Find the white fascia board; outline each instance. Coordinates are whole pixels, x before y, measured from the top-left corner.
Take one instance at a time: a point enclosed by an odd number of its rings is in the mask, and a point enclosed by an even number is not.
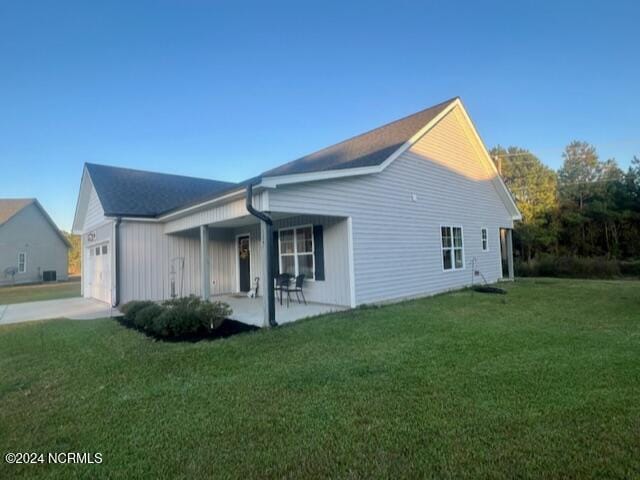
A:
[[[370,174],[382,171],[381,166],[374,166],[370,167],[365,167],[349,168],[316,172],[276,176],[270,177],[264,177],[258,186],[266,188],[275,188],[281,185],[301,183],[347,177]]]

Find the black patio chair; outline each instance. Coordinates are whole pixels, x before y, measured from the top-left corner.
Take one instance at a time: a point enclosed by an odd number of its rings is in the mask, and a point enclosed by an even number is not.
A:
[[[283,303],[283,292],[287,292],[287,307],[289,304],[290,296],[289,291],[290,283],[292,275],[285,273],[276,276],[276,284],[274,290],[279,293],[280,301],[280,305],[284,304]]]
[[[291,292],[295,292],[298,303],[300,303],[300,299],[299,294],[301,294],[305,305],[307,304],[306,299],[303,292],[303,286],[305,275],[300,273],[295,279],[295,284],[293,288],[289,287],[287,290],[288,299]]]

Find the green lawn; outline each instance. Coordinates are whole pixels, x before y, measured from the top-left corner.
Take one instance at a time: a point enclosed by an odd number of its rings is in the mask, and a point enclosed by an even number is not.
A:
[[[243,334],[224,340],[186,344],[156,342],[109,319],[94,321],[53,321],[0,327],[0,451],[102,452],[103,465],[0,465],[0,478],[29,477],[64,478],[457,478],[640,478],[640,281],[586,281],[539,279],[507,284],[508,296],[460,292],[374,309],[364,309],[306,321],[272,330]]]
[[[74,297],[80,296],[80,281],[70,281],[68,282],[46,284],[27,285],[4,287],[0,287],[0,305],[46,300]]]

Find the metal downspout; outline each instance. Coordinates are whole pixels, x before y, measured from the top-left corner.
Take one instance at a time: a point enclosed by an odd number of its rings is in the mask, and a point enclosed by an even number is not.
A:
[[[273,274],[274,270],[273,265],[273,223],[272,219],[269,215],[254,208],[252,204],[253,190],[252,192],[253,185],[249,184],[246,188],[246,207],[249,212],[265,224],[266,228],[265,249],[267,254],[265,275],[266,279],[263,283],[268,302],[268,323],[272,328],[278,325],[275,318],[275,298],[273,280]]]
[[[119,266],[120,252],[120,225],[122,220],[121,217],[117,217],[115,225],[115,238],[114,240],[115,246],[115,298],[114,307],[118,307],[120,302],[120,270]]]

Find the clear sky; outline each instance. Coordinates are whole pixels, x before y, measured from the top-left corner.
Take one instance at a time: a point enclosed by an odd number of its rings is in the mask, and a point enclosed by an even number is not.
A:
[[[584,139],[596,145],[602,158],[615,157],[625,170],[634,154],[640,155],[640,1],[606,1],[402,2],[365,1],[219,2],[198,0],[56,1],[0,0],[0,197],[37,197],[63,230],[71,226],[84,161],[236,181],[459,94],[462,98],[487,145],[516,145],[530,149],[554,169],[560,165],[562,148],[572,139]]]

